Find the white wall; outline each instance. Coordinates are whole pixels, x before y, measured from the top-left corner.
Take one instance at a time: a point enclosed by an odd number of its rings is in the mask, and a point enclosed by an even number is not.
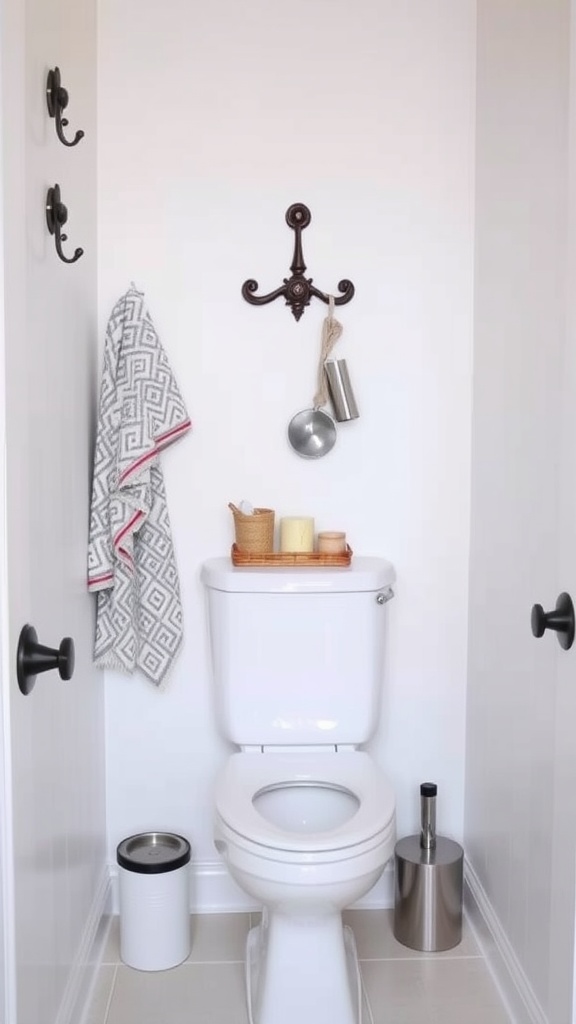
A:
[[[184,602],[186,644],[166,687],[159,692],[143,679],[106,674],[109,856],[121,838],[140,829],[169,828],[191,837],[196,862],[213,861],[210,787],[227,750],[214,725],[207,655],[205,611],[198,571],[204,558],[229,551],[233,528],[226,502],[244,497],[285,514],[313,514],[319,528],[345,528],[356,553],[383,554],[397,566],[397,597],[390,607],[390,641],[381,728],[372,748],[397,788],[399,835],[417,828],[419,782],[429,778],[439,782],[439,824],[444,832],[461,837],[463,822],[472,297],[472,237],[475,7],[473,0],[336,3],[221,0],[193,7],[185,0],[101,2],[99,14],[99,264],[101,335],[114,300],[133,279],[143,291],[194,419],[194,433],[163,458]],[[282,301],[257,310],[240,298],[241,283],[253,275],[264,292],[277,287],[288,273],[294,237],[283,221],[287,207],[298,200],[312,208],[312,224],[303,234],[305,260],[316,285],[327,291],[349,276],[358,290],[352,303],[339,311],[345,332],[338,353],[347,357],[362,418],[339,431],[337,446],[325,460],[300,460],[286,444],[289,417],[312,401],[324,306],[314,302],[297,325]]]
[[[533,1020],[568,1021],[567,1003],[558,1017],[551,1013],[553,996],[549,949],[552,893],[555,727],[555,662],[560,648],[550,635],[536,642],[530,632],[530,610],[535,601],[553,609],[559,591],[574,588],[566,575],[569,534],[557,535],[561,361],[564,326],[565,227],[567,223],[569,0],[518,4],[511,0],[479,0],[478,36],[476,245],[468,720],[466,747],[466,847],[477,881],[491,909],[491,913],[536,1001]],[[569,900],[569,882],[556,898]]]

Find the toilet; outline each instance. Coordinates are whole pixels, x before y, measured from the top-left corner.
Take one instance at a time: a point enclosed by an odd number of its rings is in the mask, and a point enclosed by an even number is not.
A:
[[[308,567],[234,568],[227,558],[211,559],[203,564],[201,577],[206,589],[216,716],[221,733],[234,747],[215,783],[215,844],[235,882],[263,909],[261,922],[248,933],[246,960],[246,991],[250,1024],[361,1024],[361,986],[353,932],[342,924],[342,911],[372,889],[393,854],[395,842],[395,796],[390,784],[367,752],[360,749],[376,732],[383,681],[386,607],[395,577],[392,565],[382,558],[356,557],[348,568]]]

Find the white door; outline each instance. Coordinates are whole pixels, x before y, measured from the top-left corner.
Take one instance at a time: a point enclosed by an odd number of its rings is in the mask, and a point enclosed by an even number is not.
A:
[[[564,651],[551,631],[536,640],[530,632],[531,605],[538,602],[549,612],[563,590],[576,599],[576,246],[574,131],[576,112],[573,0],[478,1],[476,244],[474,396],[466,808],[466,847],[479,900],[499,942],[502,971],[503,984],[522,995],[516,1007],[519,1024],[529,1021],[568,1024],[572,1020],[575,916],[576,801],[572,790],[576,776],[576,645]]]
[[[4,250],[4,374],[0,376],[6,431],[5,487],[7,558],[3,566],[7,606],[2,624],[4,726],[11,746],[3,816],[10,834],[3,869],[7,899],[8,1024],[53,1024],[71,997],[70,986],[105,864],[103,725],[102,677],[92,666],[93,604],[86,591],[86,544],[97,369],[96,280],[95,18],[93,0],[69,4],[61,0],[9,0],[3,6],[1,26]],[[28,697],[18,689],[15,672],[17,640],[24,624],[35,626],[40,643],[56,649],[65,635],[74,638],[77,665],[72,680],[63,682],[56,670],[40,675]],[[46,106],[46,79],[51,60],[59,64],[70,96],[68,137],[81,127],[87,136],[75,149],[59,143]],[[46,190],[58,182],[68,211],[66,256],[82,245],[86,254],[72,266],[59,260],[45,222]]]

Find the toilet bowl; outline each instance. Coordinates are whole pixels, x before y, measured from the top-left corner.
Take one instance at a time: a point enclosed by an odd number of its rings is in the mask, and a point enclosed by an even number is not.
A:
[[[233,567],[226,558],[209,559],[201,568],[207,599],[216,716],[221,736],[239,752],[230,755],[216,782],[214,839],[232,877],[263,911],[260,924],[249,932],[246,961],[246,987],[250,1024],[361,1024],[361,991],[354,937],[343,925],[341,911],[370,890],[393,854],[395,801],[392,789],[368,754],[359,749],[375,736],[380,720],[380,697],[383,684],[387,603],[393,595],[394,569],[386,559],[356,556],[349,567]]]
[[[368,891],[379,878],[394,849],[394,794],[389,784],[366,752],[237,754],[230,756],[216,784],[215,843],[235,881],[264,908],[262,922],[247,936],[246,983],[250,1024],[359,1024],[361,1013],[359,973],[352,931],[342,926],[341,911]]]

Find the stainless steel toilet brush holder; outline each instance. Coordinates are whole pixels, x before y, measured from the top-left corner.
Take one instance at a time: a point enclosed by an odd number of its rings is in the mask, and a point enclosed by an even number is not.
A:
[[[436,806],[437,786],[432,783],[423,783],[420,788],[421,814],[421,833],[399,840],[395,849],[395,894],[394,935],[399,942],[413,949],[430,952],[445,950],[457,946],[462,937],[463,867],[463,849],[458,843],[436,834]]]

